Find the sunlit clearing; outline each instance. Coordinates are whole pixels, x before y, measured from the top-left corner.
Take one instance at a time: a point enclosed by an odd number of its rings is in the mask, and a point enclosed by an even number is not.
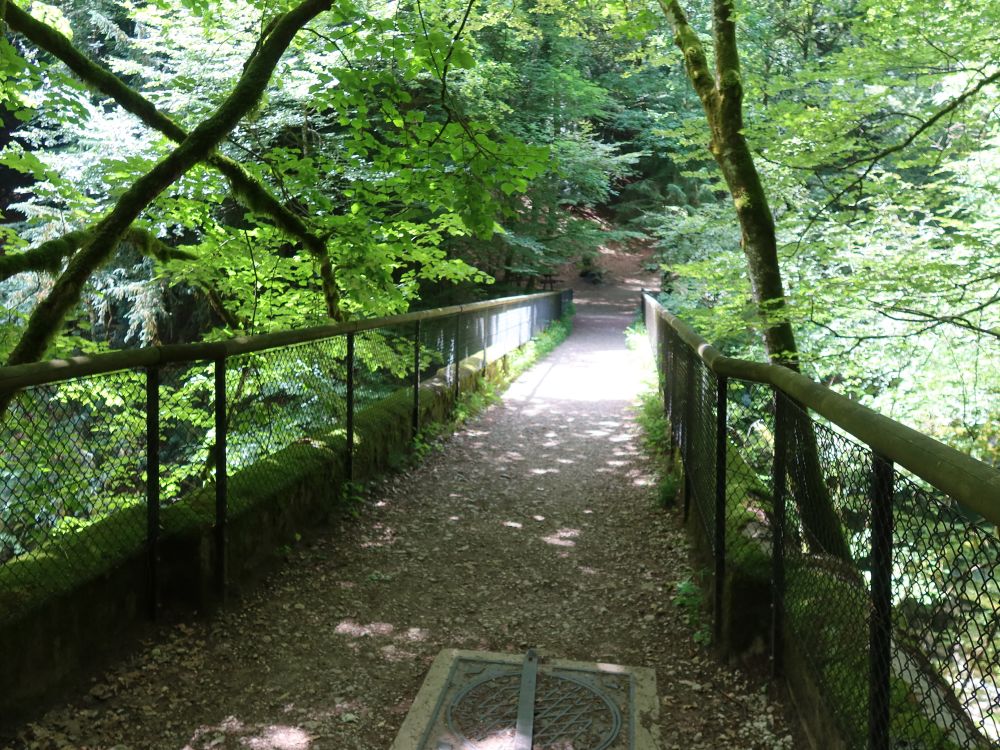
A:
[[[378,622],[367,625],[362,625],[350,619],[340,622],[335,629],[336,634],[349,635],[355,637],[362,637],[374,635],[380,635],[384,636],[393,634],[394,628],[391,624]]]
[[[258,736],[243,740],[243,744],[254,750],[308,750],[311,746],[311,737],[302,730],[297,728],[284,726],[272,726],[267,728]]]
[[[518,522],[510,521],[504,521],[503,525],[511,528],[515,528],[519,529],[522,528],[522,524]]]

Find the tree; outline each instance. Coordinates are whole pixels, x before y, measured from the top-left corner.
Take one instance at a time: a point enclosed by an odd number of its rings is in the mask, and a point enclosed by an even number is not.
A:
[[[474,64],[449,16],[425,19],[413,11],[370,13],[347,2],[309,25],[314,39],[290,46],[262,95],[216,147],[144,206],[128,237],[158,240],[127,243],[157,261],[157,272],[173,285],[184,284],[200,289],[227,326],[254,332],[260,324],[283,327],[320,322],[314,301],[318,296],[329,318],[399,312],[416,296],[419,279],[486,279],[470,264],[445,252],[448,238],[492,233],[500,195],[518,189],[540,171],[545,153],[466,116],[447,88],[456,71]],[[0,262],[0,279],[33,271],[56,273],[88,248],[93,229],[80,222],[103,207],[112,211],[124,182],[138,180],[167,153],[155,136],[126,154],[105,122],[112,117],[99,97],[106,96],[141,123],[180,144],[188,140],[188,128],[224,100],[226,78],[240,63],[235,54],[252,46],[247,25],[236,12],[201,19],[191,9],[200,3],[154,3],[131,11],[132,28],[141,26],[144,33],[117,46],[100,61],[86,55],[61,31],[11,4],[5,14],[17,41],[29,40],[39,52],[22,58],[8,44],[3,51],[33,74],[5,87],[5,93],[30,92],[34,110],[18,103],[19,114],[31,120],[20,141],[0,157],[5,165],[33,174],[39,187],[23,206],[31,215]],[[95,93],[73,109],[54,106],[79,95],[53,58],[63,63]],[[231,52],[219,61],[210,36],[224,37]],[[98,264],[88,279],[107,273]],[[146,38],[156,40],[156,48],[144,48]],[[52,227],[62,224],[60,236],[52,237]]]
[[[677,0],[660,0],[661,7],[674,26],[676,43],[683,53],[688,76],[703,105],[710,132],[709,148],[723,175],[731,195],[741,229],[741,244],[746,257],[748,273],[763,325],[763,334],[768,353],[774,362],[797,369],[798,352],[791,324],[785,313],[785,294],[778,261],[775,224],[767,197],[744,133],[743,104],[743,83],[736,37],[733,0],[714,0],[712,26],[715,45],[715,74],[711,71],[706,53],[700,39]]]
[[[42,356],[53,339],[57,335],[68,312],[78,301],[84,285],[95,270],[107,261],[124,235],[146,206],[197,163],[209,156],[216,146],[259,101],[277,64],[294,37],[305,24],[332,6],[330,0],[304,0],[299,5],[274,19],[261,39],[258,47],[246,62],[243,73],[233,90],[218,109],[184,138],[176,149],[127,189],[107,215],[90,228],[46,297],[32,313],[24,333],[8,359],[10,365],[33,361]],[[6,7],[5,17],[19,14],[15,5]]]
[[[709,148],[725,179],[739,221],[749,277],[763,327],[765,346],[773,362],[798,370],[798,353],[790,320],[785,313],[785,297],[778,260],[775,224],[764,188],[745,137],[743,115],[743,84],[736,39],[733,0],[714,0],[712,25],[715,44],[715,74],[710,70],[706,53],[700,39],[677,0],[660,0],[661,7],[675,28],[675,42],[683,53],[688,76],[703,105],[710,132]],[[815,436],[811,429],[800,430],[794,461],[800,466],[794,473],[802,483],[799,511],[810,542],[826,553],[842,559],[850,559],[851,553],[824,482]]]

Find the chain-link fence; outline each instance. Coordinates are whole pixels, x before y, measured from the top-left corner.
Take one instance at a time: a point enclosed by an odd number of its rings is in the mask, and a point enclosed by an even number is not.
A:
[[[439,375],[458,391],[460,366],[481,369],[522,345],[567,311],[572,298],[569,291],[531,295],[363,322],[212,344],[100,355],[60,369],[51,364],[0,369],[0,396],[9,400],[0,429],[0,622],[14,619],[53,596],[70,590],[130,559],[149,566],[150,592],[156,592],[157,545],[161,536],[193,527],[215,527],[220,585],[224,582],[223,566],[227,518],[261,494],[280,494],[283,480],[311,455],[300,447],[319,440],[347,446],[343,460],[349,479],[354,451],[354,417],[391,397],[412,402],[411,437],[419,430],[420,383]],[[239,483],[240,492],[230,493],[230,478]],[[88,374],[74,377],[74,368]]]
[[[685,509],[691,508],[696,539],[712,560],[716,632],[726,647],[739,650],[762,631],[768,637],[775,674],[785,676],[803,702],[821,696],[808,710],[826,716],[819,730],[833,729],[828,745],[852,748],[999,748],[1000,744],[1000,546],[996,530],[1000,517],[1000,473],[875,415],[786,370],[724,358],[646,294],[642,312],[657,361],[673,445],[684,467]],[[962,470],[950,493],[927,479],[933,464]],[[927,464],[913,458],[919,443]]]

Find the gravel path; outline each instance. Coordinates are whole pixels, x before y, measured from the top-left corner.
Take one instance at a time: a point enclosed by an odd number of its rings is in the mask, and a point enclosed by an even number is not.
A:
[[[238,604],[212,618],[162,628],[155,641],[65,705],[53,709],[9,744],[14,748],[329,750],[380,750],[389,747],[434,656],[446,647],[522,652],[531,645],[554,657],[655,667],[657,674],[664,748],[793,748],[782,710],[742,676],[720,665],[694,641],[689,609],[672,602],[677,584],[692,576],[685,538],[673,515],[654,506],[654,478],[639,449],[631,408],[641,376],[622,337],[637,301],[636,289],[620,284],[579,290],[574,334],[563,346],[517,381],[500,402],[469,423],[417,467],[376,486],[361,516],[305,543],[289,553],[289,563]]]

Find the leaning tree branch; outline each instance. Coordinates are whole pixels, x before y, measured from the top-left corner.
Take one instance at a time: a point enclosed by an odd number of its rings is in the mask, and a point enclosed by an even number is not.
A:
[[[911,323],[929,323],[928,328],[937,327],[943,325],[951,325],[986,336],[1000,339],[1000,327],[986,328],[969,320],[969,316],[982,312],[988,308],[1000,303],[1000,292],[995,292],[990,298],[963,311],[953,314],[944,315],[932,313],[914,308],[895,305],[879,309],[880,313],[886,317],[897,321]]]
[[[42,243],[36,247],[25,252],[0,255],[0,282],[18,274],[29,272],[45,272],[56,273],[60,268],[64,260],[78,250],[90,236],[90,230],[84,229],[70,232],[59,237]]]
[[[183,143],[188,137],[188,133],[152,103],[113,74],[81,53],[66,36],[34,18],[16,5],[8,5],[4,16],[11,30],[21,34],[37,46],[58,58],[87,85],[110,98],[149,127],[162,133],[177,143]],[[213,149],[204,160],[227,178],[235,194],[252,210],[269,217],[278,228],[297,238],[318,261],[328,316],[336,320],[343,319],[335,272],[330,259],[326,241],[310,230],[301,218],[278,200],[241,165]],[[248,65],[258,53],[264,42],[263,38],[255,48]],[[266,39],[270,38],[273,21],[266,29]]]
[[[197,163],[205,159],[217,145],[259,101],[278,63],[297,32],[307,23],[331,7],[332,0],[305,0],[279,18],[267,39],[247,66],[233,90],[214,114],[197,126],[179,146],[125,192],[111,211],[96,225],[91,242],[73,256],[47,296],[33,311],[23,335],[9,357],[7,364],[12,365],[35,361],[41,357],[60,328],[67,313],[78,301],[83,287],[94,271],[107,260],[132,223],[153,200]]]

